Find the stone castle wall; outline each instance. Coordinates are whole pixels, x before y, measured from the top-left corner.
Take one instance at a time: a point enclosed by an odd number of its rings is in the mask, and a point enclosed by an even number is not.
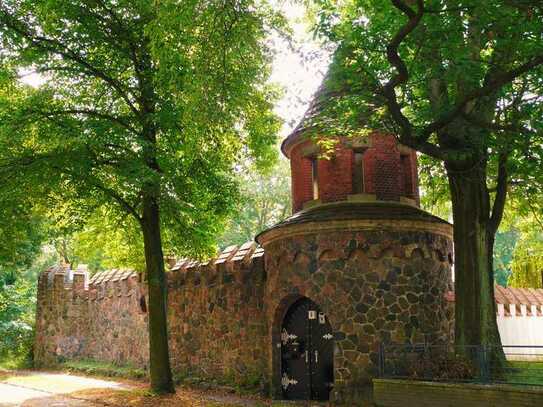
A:
[[[66,359],[82,359],[89,358],[144,367],[148,364],[147,314],[142,310],[141,301],[145,294],[144,286],[138,281],[138,276],[131,271],[121,270],[114,270],[97,274],[92,279],[88,280],[86,271],[80,269],[74,272],[63,268],[52,268],[42,273],[39,278],[38,287],[35,352],[35,359],[38,365],[50,365]]]
[[[263,376],[269,347],[266,342],[267,334],[267,325],[264,318],[264,294],[266,277],[264,267],[264,253],[254,242],[248,242],[240,247],[232,246],[224,250],[216,260],[205,263],[200,263],[183,260],[174,266],[168,276],[168,318],[170,334],[170,354],[173,369],[178,372],[188,373],[201,377],[227,378],[237,382],[265,382]]]
[[[265,276],[263,251],[252,241],[238,247],[232,246],[224,250],[217,259],[206,263],[183,260],[179,262],[167,273],[170,356],[174,371],[183,374],[189,373],[201,377],[221,377],[240,382],[262,382],[269,348],[265,343],[268,328],[263,313]],[[35,350],[37,365],[50,365],[69,359],[92,359],[147,368],[148,364],[147,309],[146,284],[132,271],[115,270],[99,273],[88,280],[86,271],[75,271],[59,268],[54,268],[41,273],[39,280]]]

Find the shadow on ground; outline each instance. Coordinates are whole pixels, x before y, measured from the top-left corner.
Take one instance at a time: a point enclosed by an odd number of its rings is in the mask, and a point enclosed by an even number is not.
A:
[[[69,374],[30,371],[0,372],[0,407],[99,407],[103,406],[112,407],[261,407],[269,406],[278,407],[288,406],[293,407],[293,403],[273,402],[255,397],[242,397],[224,392],[209,390],[201,390],[185,388],[178,388],[175,395],[157,396],[151,395],[147,390],[147,386],[141,382],[122,380],[105,380]],[[309,406],[313,404],[303,403],[298,405]]]

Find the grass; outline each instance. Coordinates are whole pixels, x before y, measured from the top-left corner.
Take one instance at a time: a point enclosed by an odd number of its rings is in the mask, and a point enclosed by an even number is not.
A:
[[[536,385],[543,386],[543,361],[534,362],[530,361],[509,361],[505,379],[507,383],[515,384]]]
[[[89,375],[108,377],[113,377],[137,379],[147,378],[147,372],[146,370],[128,365],[118,365],[110,363],[92,360],[72,360],[64,362],[60,365],[60,369],[75,373],[79,373]]]

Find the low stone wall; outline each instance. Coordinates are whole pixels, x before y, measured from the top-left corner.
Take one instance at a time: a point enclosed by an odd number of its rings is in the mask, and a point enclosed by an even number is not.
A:
[[[501,407],[534,407],[543,405],[543,388],[532,386],[492,385],[445,383],[401,380],[373,379],[373,391],[375,406],[380,407],[433,407],[437,406],[444,407],[480,407],[484,406]]]

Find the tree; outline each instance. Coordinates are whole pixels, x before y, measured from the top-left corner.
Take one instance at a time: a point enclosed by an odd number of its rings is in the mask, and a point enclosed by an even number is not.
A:
[[[507,283],[513,287],[520,287],[543,288],[543,208],[541,204],[541,195],[537,195],[532,199],[528,200],[522,199],[515,199],[514,207],[510,210],[515,212],[514,223],[514,228],[518,233],[519,237],[516,243],[512,258],[511,267],[512,271]]]
[[[53,208],[68,202],[71,210],[66,216],[85,216],[98,208],[107,208],[109,216],[121,220],[130,215],[141,231],[149,292],[150,385],[156,392],[173,392],[168,352],[163,244],[167,241],[180,252],[201,254],[209,250],[226,214],[233,208],[237,187],[231,175],[234,163],[245,155],[251,155],[261,166],[273,161],[278,121],[271,112],[271,102],[276,94],[265,84],[269,71],[270,55],[264,43],[268,30],[282,22],[263,2],[244,1],[182,2],[171,0],[84,0],[67,2],[55,0],[7,0],[0,3],[1,64],[11,70],[12,77],[3,80],[0,102],[0,194],[7,194],[12,189],[27,190],[37,200]],[[30,89],[13,82],[13,76],[29,70],[38,72],[47,82],[37,89]]]
[[[219,241],[219,245],[223,248],[229,245],[235,244],[239,245],[254,239],[258,233],[285,219],[291,212],[290,168],[287,160],[281,159],[275,167],[264,173],[260,173],[254,168],[245,168],[240,171],[241,187],[241,196],[234,215],[230,217],[225,230]]]
[[[18,196],[11,194],[0,199],[0,240],[2,243],[0,246],[0,280],[2,274],[5,276],[9,274],[13,276],[20,268],[29,266],[40,251],[41,244],[45,238],[45,233],[44,220],[42,214],[35,210],[26,197]]]
[[[540,172],[542,153],[542,102],[541,85],[543,76],[541,38],[543,27],[543,9],[539,1],[481,0],[355,0],[339,3],[332,0],[317,1],[317,32],[338,45],[327,83],[332,99],[326,117],[340,123],[346,134],[367,131],[384,131],[396,135],[401,143],[417,150],[444,165],[450,189],[454,225],[456,293],[455,338],[457,345],[500,345],[500,340],[496,324],[492,264],[495,234],[502,218],[508,187],[520,181],[533,181],[530,171]]]

